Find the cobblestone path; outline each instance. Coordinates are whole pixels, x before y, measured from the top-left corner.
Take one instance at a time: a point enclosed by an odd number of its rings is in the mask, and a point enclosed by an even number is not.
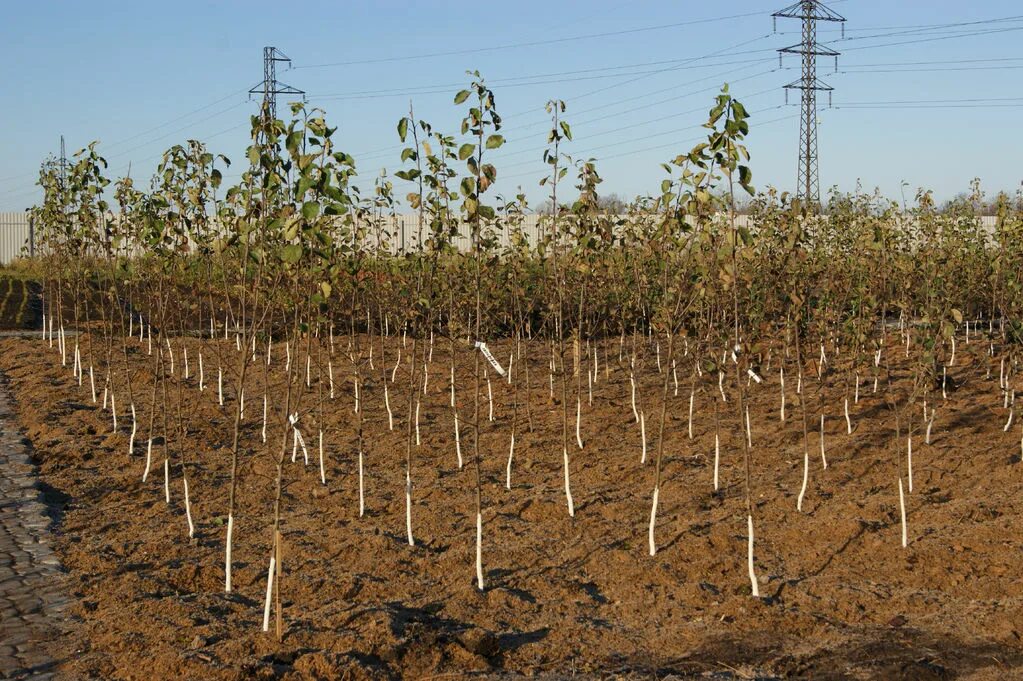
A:
[[[59,637],[63,610],[67,601],[61,590],[61,571],[59,561],[51,548],[49,530],[51,520],[36,481],[36,471],[29,455],[29,447],[19,429],[6,387],[0,382],[0,679],[49,679],[55,677],[56,663],[47,653],[50,642]]]

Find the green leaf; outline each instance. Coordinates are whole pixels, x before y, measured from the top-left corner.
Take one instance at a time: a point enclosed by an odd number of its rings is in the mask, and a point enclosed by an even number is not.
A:
[[[461,104],[467,100],[470,95],[470,90],[462,90],[455,95],[454,100],[454,104]]]
[[[470,143],[462,144],[459,149],[458,156],[459,160],[465,160],[473,154],[475,150],[475,145]]]
[[[302,209],[302,216],[308,221],[313,221],[318,217],[320,210],[320,204],[314,201],[304,202]]]
[[[303,252],[302,246],[298,244],[291,244],[284,247],[281,257],[285,263],[293,264],[297,263],[301,259]]]
[[[572,141],[572,134],[571,129],[569,125],[566,121],[560,121],[559,124],[564,135],[567,140]]]
[[[486,147],[489,151],[489,149],[496,149],[503,145],[504,141],[504,137],[498,134],[490,135],[486,141]]]
[[[407,135],[408,117],[404,117],[398,121],[397,130],[401,142],[404,143]]]

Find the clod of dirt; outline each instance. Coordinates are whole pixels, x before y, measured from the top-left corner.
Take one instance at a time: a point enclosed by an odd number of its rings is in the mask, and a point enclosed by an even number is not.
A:
[[[500,651],[500,645],[496,636],[485,630],[478,628],[473,628],[463,633],[460,640],[463,646],[469,651],[477,655],[488,658],[497,655]]]

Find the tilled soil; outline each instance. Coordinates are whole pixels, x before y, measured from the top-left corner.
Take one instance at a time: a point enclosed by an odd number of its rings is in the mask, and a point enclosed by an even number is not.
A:
[[[32,329],[40,327],[41,319],[40,285],[36,282],[8,276],[0,276],[0,329]]]
[[[60,668],[71,678],[137,679],[362,678],[542,675],[553,678],[586,675],[800,678],[997,679],[1023,677],[1022,474],[1019,421],[1006,432],[996,365],[988,378],[987,343],[960,344],[953,376],[962,386],[938,404],[931,444],[925,446],[921,415],[914,412],[913,492],[907,495],[909,546],[902,549],[895,456],[894,419],[865,369],[859,402],[849,406],[854,432],[847,434],[841,405],[849,373],[832,373],[823,392],[828,470],[820,458],[817,378],[805,378],[811,478],[802,513],[795,509],[802,478],[803,436],[792,363],[788,364],[788,420],[780,422],[777,365],[750,387],[757,568],[762,600],[750,596],[740,427],[731,380],[724,382],[730,401],[720,405],[721,490],[712,490],[717,376],[698,379],[692,441],[687,434],[691,357],[679,358],[679,396],[670,381],[655,558],[648,555],[647,538],[662,387],[653,349],[641,341],[639,404],[646,416],[650,458],[642,465],[640,431],[632,412],[627,362],[618,363],[619,339],[603,344],[591,406],[583,372],[582,451],[574,441],[575,384],[569,383],[569,444],[575,517],[568,517],[563,486],[560,385],[550,399],[547,345],[530,344],[531,433],[521,391],[511,490],[504,489],[514,393],[494,376],[495,422],[487,421],[486,382],[481,387],[481,460],[486,591],[476,589],[471,350],[457,352],[464,469],[457,466],[449,391],[447,342],[438,341],[420,417],[422,445],[413,449],[414,548],[406,541],[404,491],[410,338],[390,393],[396,427],[389,431],[382,396],[401,340],[390,338],[361,397],[365,418],[366,514],[359,518],[355,414],[346,339],[338,338],[333,361],[336,400],[323,389],[326,487],[318,479],[316,357],[299,421],[311,458],[291,463],[292,439],[283,429],[284,347],[275,346],[270,370],[271,423],[267,445],[261,442],[264,349],[248,373],[234,536],[234,593],[224,594],[224,545],[234,401],[230,386],[225,407],[217,406],[215,346],[204,341],[205,392],[197,391],[198,339],[175,340],[176,379],[183,373],[182,342],[189,345],[191,375],[181,392],[195,539],[188,540],[177,439],[171,438],[170,506],[164,500],[162,439],[153,447],[153,471],[142,483],[151,401],[151,359],[136,338],[129,344],[138,427],[134,456],[128,455],[131,420],[121,358],[115,383],[120,427],[113,433],[111,413],[92,402],[87,371],[81,388],[45,340],[1,339],[0,360],[49,497],[58,501],[55,547],[66,570],[71,629]],[[282,640],[261,630],[272,527],[276,454],[284,450]],[[172,386],[167,396],[173,429],[179,392]],[[512,345],[498,341],[493,352],[505,365]],[[515,358],[515,375],[522,381],[525,359]],[[224,342],[219,351],[234,358],[234,342]],[[907,382],[907,367],[894,367],[899,382]],[[304,350],[291,349],[304,374]]]

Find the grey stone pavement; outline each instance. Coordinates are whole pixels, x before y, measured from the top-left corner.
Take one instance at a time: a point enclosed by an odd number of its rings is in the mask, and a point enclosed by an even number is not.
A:
[[[0,381],[0,679],[48,679],[56,677],[56,661],[47,654],[52,642],[59,638],[66,599],[62,591],[62,570],[50,542],[51,519],[37,483],[36,469],[30,458],[30,449],[18,426],[6,385]]]

